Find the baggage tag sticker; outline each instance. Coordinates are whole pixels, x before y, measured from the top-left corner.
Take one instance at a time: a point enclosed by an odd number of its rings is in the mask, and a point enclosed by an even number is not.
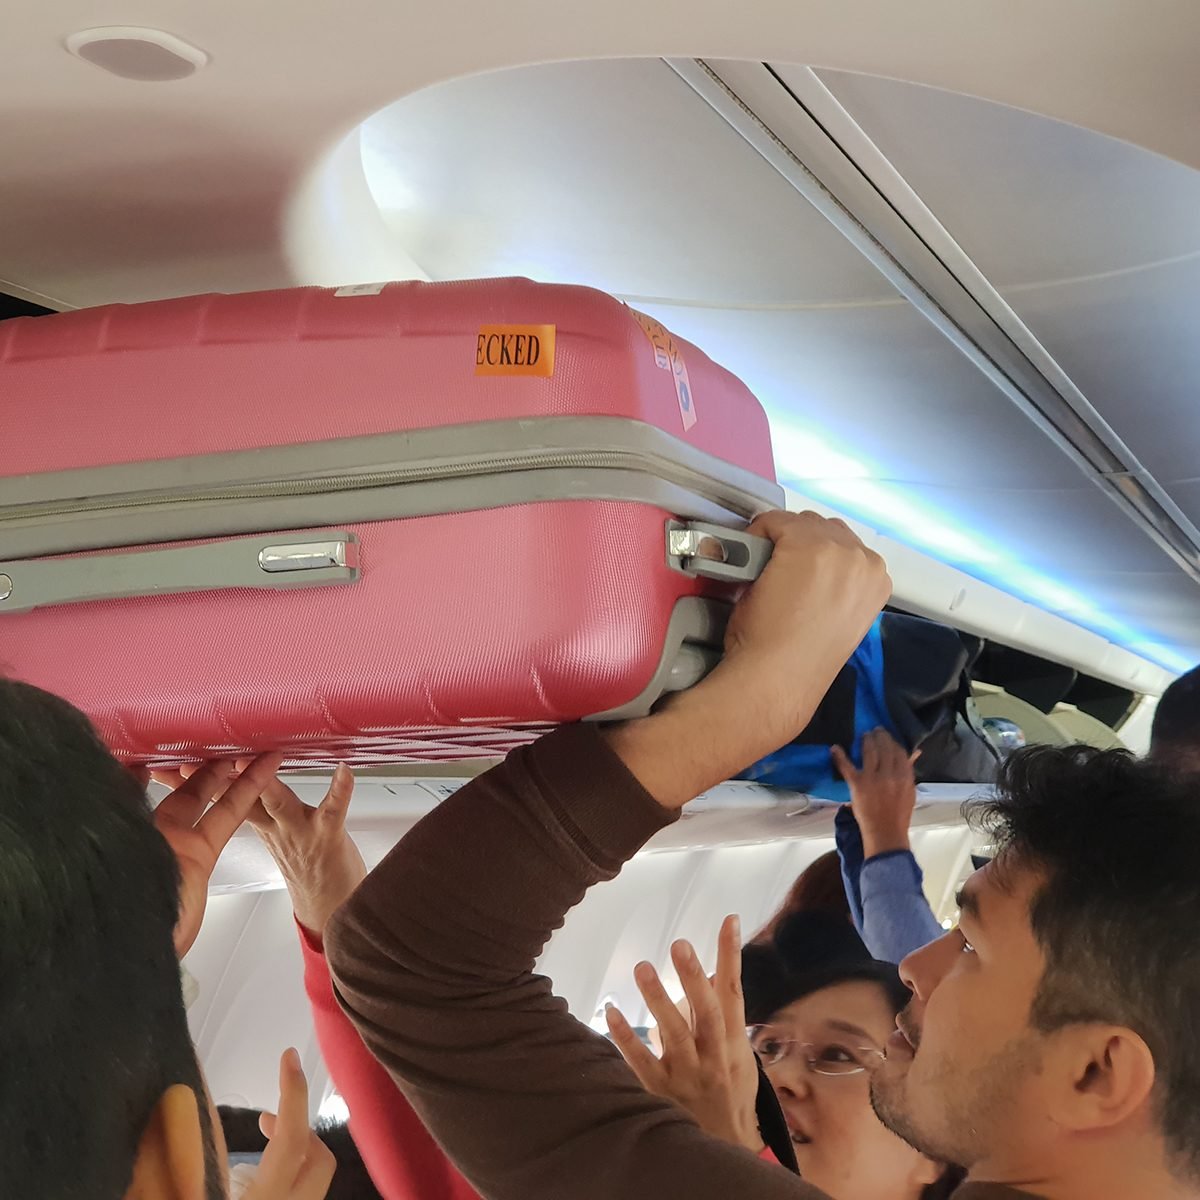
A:
[[[681,350],[671,334],[661,323],[646,315],[630,308],[632,315],[649,340],[653,349],[657,367],[672,374],[684,431],[689,431],[695,426],[697,419],[687,368]]]
[[[555,372],[556,325],[491,325],[479,329],[475,350],[475,375],[480,376],[517,376],[551,378]]]

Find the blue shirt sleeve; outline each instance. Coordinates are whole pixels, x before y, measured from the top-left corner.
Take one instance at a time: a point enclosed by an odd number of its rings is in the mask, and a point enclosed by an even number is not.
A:
[[[857,931],[865,940],[863,907],[860,880],[864,859],[864,852],[861,832],[851,808],[847,805],[840,807],[835,816],[835,835],[844,884],[853,922]]]
[[[942,936],[944,932],[934,915],[923,892],[923,873],[914,856],[906,850],[888,852],[865,860],[861,833],[851,810],[846,806],[838,811],[835,822],[836,838],[849,905],[855,925],[873,957],[886,962],[898,963],[911,952]]]
[[[943,936],[944,931],[935,917],[923,891],[923,872],[910,851],[900,850],[885,853],[865,861],[861,869],[860,882],[863,912],[863,938],[873,956],[884,961],[898,963],[909,954]]]

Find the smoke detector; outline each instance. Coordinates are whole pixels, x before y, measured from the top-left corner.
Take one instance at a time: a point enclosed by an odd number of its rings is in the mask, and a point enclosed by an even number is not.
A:
[[[147,82],[163,82],[188,78],[208,63],[210,57],[202,50],[165,31],[139,27],[114,26],[84,30],[70,35],[64,42],[65,48],[73,55],[121,78]]]

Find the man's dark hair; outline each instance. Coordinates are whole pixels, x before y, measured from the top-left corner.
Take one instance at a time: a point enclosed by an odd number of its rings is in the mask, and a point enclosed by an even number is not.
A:
[[[1173,766],[1200,765],[1200,666],[1175,680],[1164,692],[1156,709],[1151,732],[1151,757]]]
[[[1014,753],[1002,767],[995,797],[974,807],[973,817],[994,839],[1002,872],[1008,863],[1040,870],[1046,878],[1032,902],[1030,924],[1045,957],[1045,970],[1031,1013],[1035,1027],[1049,1033],[1072,1024],[1097,1022],[1129,1028],[1145,1040],[1156,1064],[1155,1110],[1177,1175],[1200,1179],[1200,1041],[1194,1033],[1200,1006],[1200,940],[1191,933],[1200,904],[1200,782],[1120,751],[1073,746],[1032,748]]]
[[[0,1166],[4,1194],[50,1200],[121,1200],[129,1185],[141,1136],[165,1090],[184,1083],[196,1091],[208,1156],[210,1200],[222,1200],[226,1187],[216,1167],[208,1107],[187,1023],[173,938],[178,912],[179,871],[174,856],[152,823],[144,790],[105,749],[85,717],[64,701],[25,684],[0,678],[0,1073]]]
[[[317,1134],[334,1156],[337,1165],[333,1179],[325,1200],[384,1200],[373,1183],[346,1122],[330,1121],[316,1125]],[[260,1110],[220,1105],[218,1109],[229,1153],[261,1153],[268,1143],[259,1126]]]

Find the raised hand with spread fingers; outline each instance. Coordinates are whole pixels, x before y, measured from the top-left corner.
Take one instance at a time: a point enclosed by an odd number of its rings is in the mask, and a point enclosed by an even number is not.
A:
[[[739,919],[728,917],[720,932],[716,974],[709,980],[691,944],[681,940],[672,946],[672,958],[685,992],[691,1019],[671,1000],[652,964],[642,962],[635,971],[636,984],[658,1026],[663,1052],[659,1058],[637,1038],[626,1018],[614,1007],[608,1009],[608,1024],[613,1040],[647,1091],[671,1100],[689,1112],[707,1133],[760,1154],[765,1149],[756,1118],[758,1068],[747,1035],[741,980],[741,940]]]
[[[190,950],[200,930],[206,908],[209,882],[222,851],[256,806],[263,791],[275,778],[284,756],[269,754],[244,762],[237,771],[229,760],[214,761],[185,771],[155,772],[153,778],[174,790],[154,810],[154,823],[177,857],[180,873],[180,916],[175,935],[176,951],[180,959]]]
[[[921,751],[910,753],[883,728],[868,732],[863,739],[863,767],[856,768],[842,747],[833,747],[832,754],[835,764],[849,785],[851,796],[851,807],[862,833],[865,857],[870,858],[884,853],[909,849],[909,831],[916,803],[916,788],[914,764]]]
[[[248,818],[276,862],[288,887],[297,921],[308,930],[320,936],[330,916],[347,900],[367,873],[364,861],[345,826],[354,784],[353,774],[345,765],[336,767],[328,793],[318,806],[307,805],[285,784],[274,778],[262,792],[262,803],[252,810]]]

